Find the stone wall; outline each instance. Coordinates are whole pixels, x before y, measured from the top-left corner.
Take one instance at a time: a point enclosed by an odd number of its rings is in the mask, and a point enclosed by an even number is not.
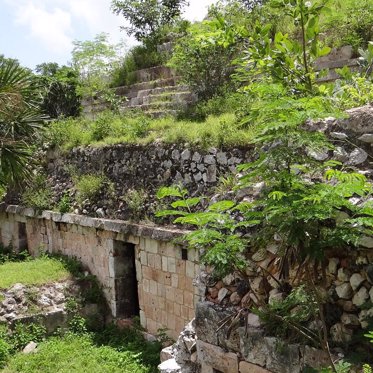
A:
[[[181,231],[130,224],[117,220],[97,219],[71,214],[63,214],[47,211],[37,216],[34,210],[21,208],[16,206],[4,206],[0,215],[0,243],[6,246],[11,245],[15,248],[28,247],[31,254],[36,255],[43,251],[62,254],[79,259],[90,272],[95,275],[101,284],[113,316],[118,317],[133,316],[131,305],[125,304],[129,301],[136,302],[131,284],[137,288],[139,313],[142,325],[151,333],[156,334],[159,328],[167,328],[171,337],[176,338],[187,322],[194,317],[194,307],[199,298],[197,289],[193,288],[193,280],[199,271],[198,256],[193,250],[184,251],[182,247],[172,243],[173,239],[181,234]],[[122,271],[130,266],[123,252],[134,249],[136,282],[132,284],[129,278],[122,279]]]
[[[67,154],[63,155],[50,151],[48,155],[48,173],[51,184],[57,197],[60,198],[65,191],[73,187],[72,179],[69,173],[69,167],[74,169],[78,174],[104,174],[114,185],[115,196],[101,195],[97,202],[78,211],[95,215],[97,209],[106,216],[124,219],[131,218],[131,214],[122,198],[130,189],[146,191],[142,207],[149,217],[155,208],[155,201],[154,194],[159,187],[167,185],[181,184],[195,194],[211,193],[211,188],[217,184],[219,177],[235,171],[237,165],[250,159],[250,147],[238,147],[234,149],[219,149],[199,150],[181,145],[173,145],[153,143],[145,146],[125,144],[95,148],[76,148]]]

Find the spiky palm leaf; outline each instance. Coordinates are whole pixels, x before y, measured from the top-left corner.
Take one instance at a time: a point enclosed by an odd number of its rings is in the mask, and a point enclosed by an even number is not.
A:
[[[32,155],[31,149],[35,143],[40,137],[43,122],[46,118],[38,111],[38,101],[35,93],[33,76],[29,71],[21,67],[18,62],[14,60],[2,59],[0,62],[0,185],[4,186],[20,182],[29,180],[30,174],[30,163]]]

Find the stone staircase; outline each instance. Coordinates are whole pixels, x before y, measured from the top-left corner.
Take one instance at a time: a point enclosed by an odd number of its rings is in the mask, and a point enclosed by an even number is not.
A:
[[[179,84],[179,79],[175,74],[173,70],[164,66],[160,66],[137,71],[136,76],[138,83],[128,86],[116,88],[116,94],[127,99],[121,106],[121,111],[125,112],[132,109],[142,110],[153,117],[161,117],[167,115],[175,115],[180,110],[184,109],[189,105],[196,101],[196,96],[191,92],[187,86]]]

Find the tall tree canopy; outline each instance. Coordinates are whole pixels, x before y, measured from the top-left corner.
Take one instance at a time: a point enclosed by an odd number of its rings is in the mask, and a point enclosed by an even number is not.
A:
[[[127,27],[123,27],[129,35],[133,35],[138,41],[144,41],[149,38],[155,39],[163,26],[172,24],[180,15],[184,7],[189,4],[189,0],[112,0],[112,9],[115,14],[119,15],[123,15],[126,20],[131,24]]]

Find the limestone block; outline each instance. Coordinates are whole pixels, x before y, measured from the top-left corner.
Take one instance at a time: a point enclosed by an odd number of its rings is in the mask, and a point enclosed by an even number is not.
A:
[[[355,273],[351,276],[350,281],[350,283],[352,288],[354,291],[359,288],[359,287],[364,281],[365,280],[360,273]]]
[[[239,365],[239,373],[271,373],[271,372],[257,365],[252,364],[244,361],[241,361]]]
[[[210,367],[223,373],[238,373],[238,358],[236,354],[226,352],[221,348],[217,346],[210,344],[204,342],[200,340],[197,340],[197,348],[198,360],[203,363],[206,367]]]
[[[366,288],[365,287],[361,287],[359,291],[355,294],[352,300],[353,304],[359,307],[363,305],[368,299],[369,298],[369,294]]]

